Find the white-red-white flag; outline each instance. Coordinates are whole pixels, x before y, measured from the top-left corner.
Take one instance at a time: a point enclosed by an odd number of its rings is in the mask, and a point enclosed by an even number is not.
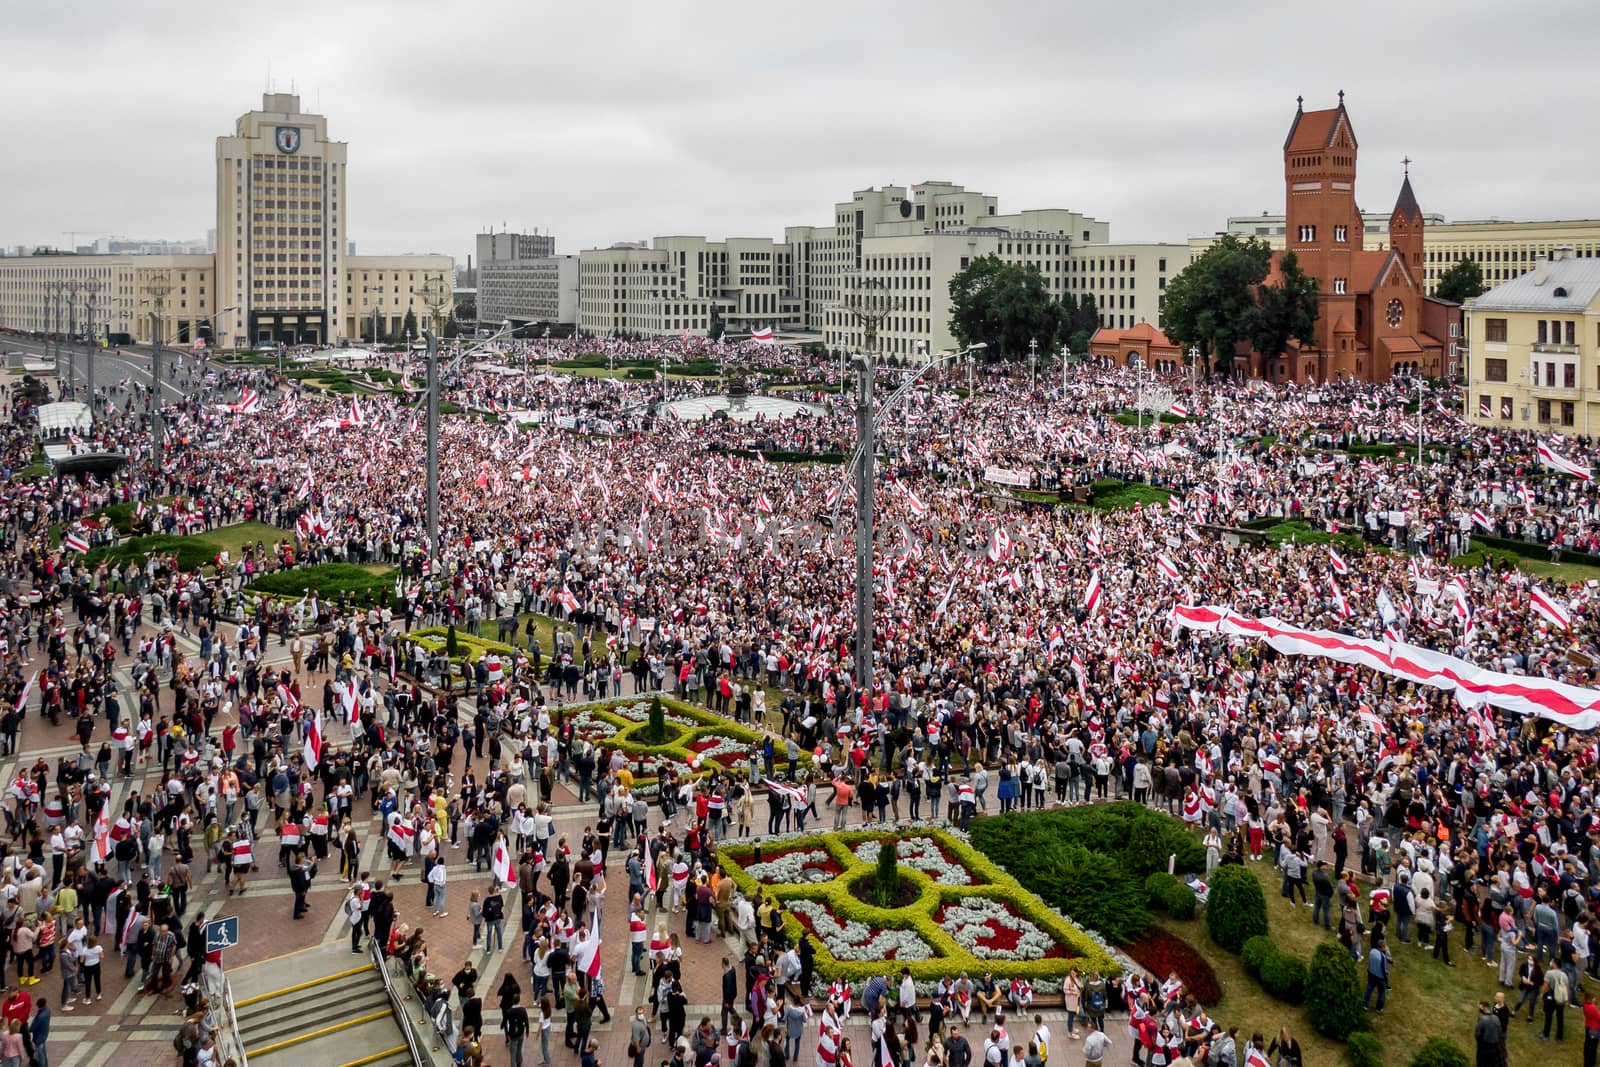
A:
[[[1093,616],[1097,611],[1102,598],[1102,589],[1099,571],[1095,569],[1092,574],[1085,592],[1082,606],[1088,615]]]
[[[1530,605],[1534,612],[1546,619],[1553,625],[1563,629],[1569,629],[1571,622],[1570,608],[1535,585],[1530,591]]]
[[[491,870],[494,880],[500,884],[512,887],[516,886],[516,874],[506,842],[504,835],[500,834],[496,837],[491,859]]]

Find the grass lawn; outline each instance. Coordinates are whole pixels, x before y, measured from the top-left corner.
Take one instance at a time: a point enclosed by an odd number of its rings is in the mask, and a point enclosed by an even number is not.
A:
[[[1578,583],[1593,579],[1600,580],[1600,565],[1583,562],[1552,563],[1547,560],[1533,559],[1498,549],[1486,547],[1481,541],[1473,540],[1471,552],[1450,559],[1452,566],[1463,568],[1481,567],[1486,558],[1497,562],[1506,561],[1528,574],[1567,583]]]
[[[1394,963],[1388,1005],[1384,1014],[1369,1013],[1370,1027],[1383,1044],[1382,1059],[1385,1064],[1408,1065],[1417,1049],[1430,1037],[1444,1035],[1466,1050],[1470,1061],[1479,998],[1491,1000],[1498,987],[1495,970],[1485,966],[1476,952],[1469,957],[1463,946],[1460,924],[1450,935],[1454,969],[1432,960],[1431,952],[1390,940]],[[1317,1035],[1306,1019],[1302,1007],[1277,1000],[1266,993],[1258,981],[1245,974],[1239,958],[1210,942],[1202,920],[1180,921],[1163,918],[1161,924],[1196,947],[1213,966],[1224,991],[1224,1001],[1212,1014],[1246,1034],[1257,1030],[1270,1038],[1280,1025],[1287,1025],[1300,1042],[1307,1067],[1334,1067],[1348,1063],[1341,1043]],[[1336,937],[1310,922],[1311,909],[1292,906],[1280,896],[1281,879],[1269,863],[1247,864],[1263,886],[1268,908],[1270,934],[1279,947],[1308,962],[1318,945]],[[1513,1021],[1508,1050],[1511,1064],[1539,1064],[1542,1052],[1553,1056],[1549,1063],[1576,1062],[1581,1046],[1581,1023],[1576,1040],[1569,1025],[1568,1048],[1538,1041],[1533,1034],[1543,1023],[1527,1026],[1525,1016]],[[1569,1007],[1567,1020],[1570,1025],[1575,1015]],[[1365,980],[1364,959],[1358,969]]]
[[[270,548],[274,543],[289,536],[289,531],[260,522],[246,522],[218,528],[196,535],[230,553],[230,559],[236,560],[240,558],[242,546],[247,542],[253,545],[259,540]]]
[[[1296,543],[1318,545],[1331,543],[1351,551],[1359,550],[1366,546],[1363,540],[1358,534],[1331,534],[1324,530],[1315,528],[1300,520],[1288,520],[1265,528],[1261,531],[1271,544],[1281,544],[1292,540]],[[1381,550],[1383,546],[1372,546]]]
[[[1091,500],[1088,505],[1071,505],[1101,511],[1109,511],[1131,508],[1136,504],[1147,506],[1163,506],[1172,494],[1172,490],[1163,486],[1149,485],[1137,482],[1129,483],[1103,481],[1094,483]]]

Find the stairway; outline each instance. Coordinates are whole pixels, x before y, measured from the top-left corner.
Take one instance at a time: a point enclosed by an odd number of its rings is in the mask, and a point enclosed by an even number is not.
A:
[[[383,982],[368,956],[351,954],[346,944],[340,943],[302,951],[229,972],[239,1030],[251,1067],[360,1064],[364,1067],[396,1067],[412,1063],[401,1028],[394,1016]]]

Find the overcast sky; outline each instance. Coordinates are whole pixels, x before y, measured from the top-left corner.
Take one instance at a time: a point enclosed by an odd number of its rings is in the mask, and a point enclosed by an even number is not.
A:
[[[0,244],[67,244],[66,231],[174,239],[200,237],[214,224],[214,144],[268,87],[296,92],[350,148],[350,233],[364,253],[446,252],[463,261],[482,227],[554,231],[560,252],[665,234],[780,237],[785,224],[827,224],[834,203],[865,187],[945,178],[1000,198],[1000,209],[1067,207],[1110,222],[1112,240],[1177,240],[1222,228],[1228,215],[1283,210],[1281,146],[1300,93],[1309,108],[1332,106],[1343,88],[1361,149],[1358,200],[1367,211],[1392,207],[1406,154],[1422,209],[1454,219],[1598,217],[1593,103],[1600,80],[1585,51],[1600,35],[1600,3],[1548,0],[1535,8],[1485,2],[1353,1],[1327,9],[1277,2],[1033,2],[787,3],[425,3],[408,0],[278,1],[245,9],[188,0],[58,0],[7,5],[0,80],[10,101],[0,162]]]

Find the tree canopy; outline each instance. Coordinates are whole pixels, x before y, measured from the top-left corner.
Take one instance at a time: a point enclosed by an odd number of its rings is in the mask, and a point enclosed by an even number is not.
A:
[[[1049,356],[1066,334],[1073,312],[1051,296],[1044,277],[1036,267],[1005,263],[993,255],[979,257],[952,278],[949,287],[952,310],[948,328],[963,345],[986,343],[985,358],[1016,357],[1027,352],[1030,340],[1036,340],[1041,359]]]
[[[1481,268],[1475,260],[1468,258],[1463,258],[1451,265],[1439,278],[1434,294],[1438,298],[1459,304],[1476,297],[1486,291]]]
[[[1182,347],[1196,346],[1211,357],[1220,373],[1229,373],[1236,344],[1244,340],[1268,357],[1282,354],[1291,339],[1310,339],[1317,319],[1317,281],[1300,270],[1294,253],[1286,253],[1279,262],[1279,284],[1264,284],[1271,267],[1272,254],[1267,242],[1226,234],[1168,283],[1163,315],[1163,332]]]

